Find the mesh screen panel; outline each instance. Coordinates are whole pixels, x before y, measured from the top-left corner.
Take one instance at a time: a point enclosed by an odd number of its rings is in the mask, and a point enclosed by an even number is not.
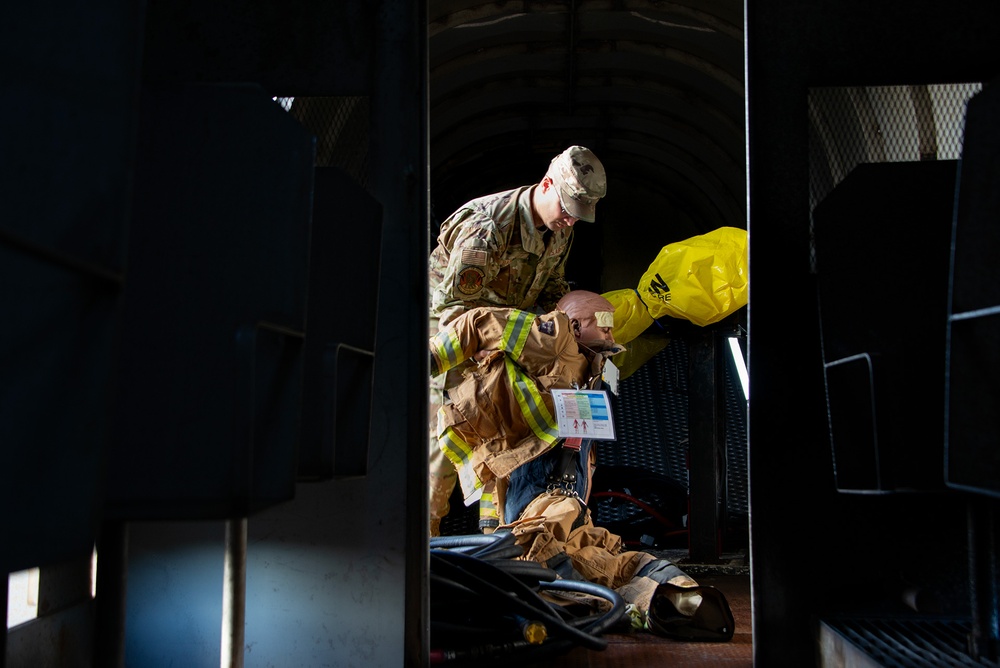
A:
[[[810,181],[810,213],[858,164],[931,160],[954,160],[960,158],[966,105],[970,97],[982,89],[980,82],[937,85],[814,88],[808,94]],[[815,271],[815,251],[812,247],[813,270]]]
[[[598,445],[598,465],[632,466],[663,474],[688,486],[687,459],[688,427],[688,351],[686,341],[674,340],[634,373],[620,382],[620,393],[613,405],[617,441]]]
[[[275,98],[277,102],[317,138],[316,167],[334,166],[345,172],[364,188],[368,187],[368,156],[370,125],[370,100],[364,96],[338,96],[328,97]]]
[[[661,474],[688,487],[688,375],[689,364],[688,343],[682,339],[676,339],[620,384],[620,395],[614,403],[614,417],[618,439],[612,443],[601,443],[598,448],[598,466],[630,466]],[[727,458],[725,512],[733,521],[748,514],[747,471],[746,400],[731,360],[728,356],[720,362],[724,365],[724,387]],[[641,512],[637,508],[624,505],[601,502],[594,505],[595,523],[623,520],[622,514]]]

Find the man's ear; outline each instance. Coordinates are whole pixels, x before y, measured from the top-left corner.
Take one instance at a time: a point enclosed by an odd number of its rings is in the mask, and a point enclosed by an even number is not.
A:
[[[575,338],[580,338],[582,332],[581,323],[578,319],[572,318],[571,323],[572,328]]]

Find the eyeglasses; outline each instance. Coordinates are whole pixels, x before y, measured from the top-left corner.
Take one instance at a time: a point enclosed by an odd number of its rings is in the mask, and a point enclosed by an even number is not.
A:
[[[572,214],[567,211],[563,205],[560,198],[560,209],[562,214],[564,218],[568,217],[573,219],[578,221],[579,217]]]

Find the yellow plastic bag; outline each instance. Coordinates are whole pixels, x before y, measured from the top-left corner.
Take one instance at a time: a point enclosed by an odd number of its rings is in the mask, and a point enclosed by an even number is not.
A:
[[[614,322],[613,335],[617,343],[624,344],[636,338],[654,322],[646,307],[639,298],[635,289],[620,289],[602,294],[614,306]]]
[[[614,335],[617,342],[626,343],[640,334],[655,320],[664,316],[686,319],[701,327],[716,322],[748,303],[748,260],[746,231],[740,228],[722,227],[708,233],[664,246],[640,280],[636,290],[617,290],[603,294],[615,307]]]

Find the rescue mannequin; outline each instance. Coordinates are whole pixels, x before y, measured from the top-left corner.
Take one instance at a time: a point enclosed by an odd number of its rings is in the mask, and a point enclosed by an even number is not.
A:
[[[624,349],[613,342],[613,306],[599,294],[576,289],[563,297],[552,312],[540,315],[517,309],[476,308],[458,317],[431,339],[431,373],[439,373],[476,359],[475,367],[466,369],[459,383],[450,391],[451,401],[438,410],[438,446],[456,468],[466,504],[473,503],[482,492],[498,492],[498,510],[504,509],[503,488],[495,489],[496,481],[505,479],[512,471],[551,450],[558,443],[557,427],[550,389],[595,388],[600,382],[606,358]]]
[[[596,458],[590,439],[583,439],[579,449],[565,450],[558,436],[550,390],[599,387],[606,360],[623,349],[613,340],[613,306],[600,294],[579,290],[567,293],[552,312],[539,316],[516,309],[476,308],[461,315],[430,340],[431,373],[440,373],[471,359],[477,361],[451,393],[451,403],[439,409],[439,446],[455,466],[468,504],[482,491],[495,491],[500,518],[499,531],[510,531],[524,550],[524,558],[546,564],[564,578],[582,579],[617,590],[631,605],[642,626],[669,636],[692,640],[728,640],[733,634],[733,616],[722,593],[697,583],[673,563],[644,552],[623,550],[622,538],[594,525],[586,502]],[[569,461],[574,485],[563,489],[553,482],[561,478],[555,462]]]
[[[565,276],[565,265],[572,244],[574,224],[579,220],[594,222],[596,202],[606,195],[606,177],[603,165],[587,147],[571,146],[553,158],[544,177],[538,183],[478,198],[463,205],[442,223],[436,246],[429,257],[430,335],[469,309],[479,307],[514,308],[539,312],[549,312],[569,289]],[[438,535],[440,519],[448,514],[449,498],[456,484],[455,472],[436,445],[436,412],[446,401],[450,389],[461,380],[461,368],[453,368],[450,373],[434,377],[430,384],[430,535]],[[484,524],[494,526],[498,523],[488,493],[483,498]]]

